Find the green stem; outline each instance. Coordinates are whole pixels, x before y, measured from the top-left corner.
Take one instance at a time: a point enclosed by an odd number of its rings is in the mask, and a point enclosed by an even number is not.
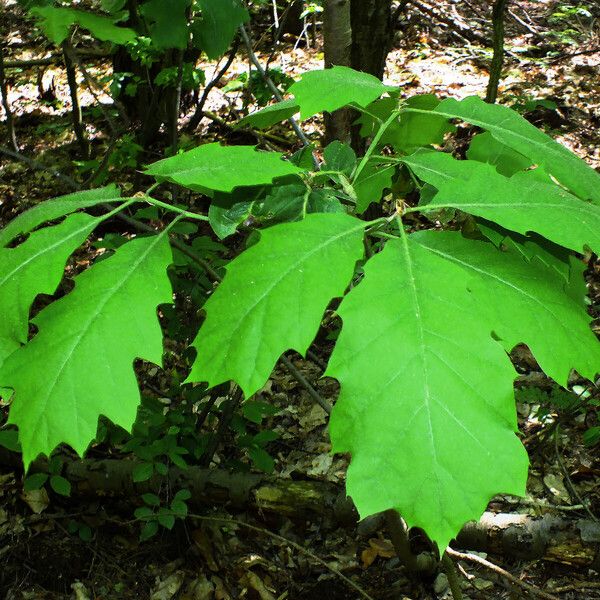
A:
[[[103,219],[107,219],[119,213],[125,209],[132,204],[140,201],[140,198],[131,198],[124,202],[114,209],[102,215]]]
[[[381,118],[376,115],[365,108],[358,105],[352,105],[352,108],[370,117],[375,120],[375,121],[381,125],[383,122]]]
[[[442,566],[446,574],[453,600],[463,600],[463,596],[456,570],[456,566],[446,551],[443,555],[441,560]]]
[[[146,191],[145,194],[148,196],[158,187],[163,183],[161,182],[156,182],[150,186]]]
[[[402,110],[395,110],[380,127],[373,139],[361,161],[355,171],[352,180],[356,181],[362,171],[366,166],[369,160],[373,154],[379,142],[388,128],[398,117],[401,114]]]
[[[371,157],[371,158],[380,162],[383,162],[393,164],[397,164],[402,163],[402,158],[387,156],[380,155],[376,155]]]
[[[396,213],[395,218],[397,220],[400,232],[400,239],[406,244],[408,240],[408,237],[404,229],[404,225],[402,220],[402,216],[398,213]]]
[[[146,195],[143,199],[149,203],[153,205],[164,209],[171,212],[175,212],[187,218],[203,221],[207,221],[209,220],[207,216],[202,215],[190,212],[179,208]]]

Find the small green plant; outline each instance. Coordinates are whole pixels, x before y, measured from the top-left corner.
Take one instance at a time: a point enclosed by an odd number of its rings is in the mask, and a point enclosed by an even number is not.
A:
[[[195,90],[205,83],[205,74],[203,70],[196,68],[192,63],[185,63],[182,65],[181,82],[182,90]],[[179,68],[176,66],[162,69],[155,78],[155,84],[164,87],[175,87],[179,79]]]
[[[240,74],[234,79],[228,82],[223,88],[223,92],[228,92],[241,90],[245,90],[252,94],[258,106],[262,107],[268,104],[272,97],[272,91],[266,83],[260,73],[256,71],[252,71],[249,77],[245,72]],[[269,68],[269,77],[279,90],[283,93],[294,83],[294,79],[282,72],[280,68],[276,67]]]
[[[93,532],[91,527],[87,524],[78,520],[72,519],[67,522],[67,531],[72,535],[77,534],[80,539],[85,542],[90,542],[93,538]]]
[[[149,493],[143,494],[141,498],[145,505],[136,509],[134,514],[136,518],[143,522],[140,534],[140,540],[144,541],[156,535],[161,527],[170,530],[175,526],[176,519],[185,519],[188,512],[187,502],[191,497],[191,493],[186,489],[181,489],[175,495],[171,501],[165,505],[161,501],[160,497],[155,494]]]
[[[47,472],[38,472],[26,477],[23,483],[23,488],[26,492],[40,489],[48,483],[51,489],[56,493],[63,496],[70,496],[71,492],[71,485],[69,481],[61,475],[63,468],[63,460],[58,456],[53,456],[48,460]]]

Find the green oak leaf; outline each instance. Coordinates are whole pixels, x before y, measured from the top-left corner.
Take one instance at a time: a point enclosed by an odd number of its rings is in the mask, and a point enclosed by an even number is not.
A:
[[[339,379],[342,391],[331,416],[330,433],[334,452],[350,452],[353,458],[347,473],[347,490],[362,517],[395,507],[410,526],[422,527],[438,545],[441,554],[466,521],[480,518],[490,498],[499,492],[524,495],[527,475],[527,454],[516,436],[516,415],[513,388],[514,370],[502,347],[491,336],[489,327],[467,287],[470,278],[460,269],[409,239],[391,241],[365,265],[365,279],[346,296],[338,311],[344,323],[326,374]]]
[[[344,209],[338,198],[332,194],[330,189],[322,188],[311,190],[304,185],[294,184],[275,186],[267,193],[265,197],[255,202],[252,208],[252,215],[258,223],[272,225],[276,223],[302,220],[307,214],[316,213],[344,213]]]
[[[358,177],[353,183],[353,187],[357,196],[356,210],[358,214],[362,213],[368,208],[371,203],[379,203],[382,199],[383,191],[387,188],[391,188],[393,179],[396,169],[396,165],[388,165],[378,166],[369,161],[366,167],[362,170]]]
[[[0,248],[0,331],[0,366],[9,355],[27,341],[28,335],[30,307],[38,294],[53,294],[62,278],[66,261],[76,248],[82,244],[101,219],[84,214],[75,214],[68,217],[60,224],[53,227],[45,227],[31,234],[25,242],[15,248]]]
[[[187,47],[188,41],[188,23],[187,10],[190,4],[190,0],[150,0],[140,6],[140,11],[147,21],[152,41],[156,48],[162,50],[172,48],[183,49]]]
[[[300,109],[302,119],[306,119],[320,112],[331,112],[350,104],[354,104],[365,107],[391,88],[372,75],[341,66],[335,66],[329,69],[311,71],[303,74],[302,78],[288,89],[289,93],[293,95]]]
[[[11,354],[0,369],[0,387],[13,389],[14,393],[9,415],[9,423],[17,425],[26,468],[41,452],[47,455],[60,443],[67,443],[81,456],[96,434],[99,416],[103,415],[125,429],[130,429],[135,419],[140,397],[133,361],[140,358],[160,364],[162,359],[162,335],[156,311],[158,304],[172,302],[172,294],[166,270],[172,260],[167,231],[155,236],[135,239],[120,247],[114,255],[98,263],[75,278],[76,285],[73,291],[41,311],[33,321],[40,331],[31,341]]]
[[[449,123],[447,118],[438,116],[434,114],[425,114],[405,112],[387,128],[380,141],[379,146],[392,145],[396,152],[401,153],[413,152],[416,148],[442,143],[446,133],[454,131],[455,127]],[[356,122],[361,126],[360,135],[365,138],[372,137],[376,134],[380,126],[398,107],[398,100],[394,98],[384,98],[377,100],[367,107],[368,112],[363,113]],[[431,111],[436,108],[440,102],[437,96],[430,94],[412,96],[404,103],[403,107]]]
[[[39,23],[44,33],[54,44],[59,45],[66,40],[73,25],[78,24],[83,28],[88,30],[94,37],[102,41],[107,41],[117,44],[124,44],[134,40],[137,36],[135,31],[128,28],[116,26],[114,18],[62,7],[46,6],[36,6],[29,11],[40,19]]]
[[[216,59],[226,52],[234,37],[239,26],[248,21],[249,15],[240,0],[197,0],[201,11],[201,18],[195,21],[192,27],[195,45],[200,49],[205,52],[209,59]]]
[[[357,157],[352,147],[335,139],[324,149],[323,156],[324,161],[322,168],[327,171],[338,171],[350,176],[357,164]]]
[[[255,194],[246,195],[240,200],[233,199],[230,194],[222,194],[217,192],[209,208],[208,216],[211,227],[219,239],[223,239],[235,233],[240,225],[250,216],[254,201]]]
[[[262,109],[250,114],[242,119],[236,124],[236,128],[251,127],[258,129],[265,129],[277,123],[287,120],[299,112],[299,107],[295,99],[291,98],[268,106]]]
[[[442,101],[433,111],[450,118],[459,118],[490,132],[498,141],[530,159],[581,198],[600,203],[600,175],[591,167],[566,148],[548,136],[510,108],[496,104],[489,104],[477,97],[469,97],[460,101],[450,98]]]
[[[565,293],[565,278],[533,256],[528,262],[515,252],[500,251],[490,244],[466,239],[456,232],[442,232],[424,231],[413,234],[411,238],[431,252],[461,267],[473,276],[469,288],[481,307],[489,311],[495,334],[501,339],[506,350],[510,351],[520,342],[528,345],[545,373],[566,387],[571,369],[575,368],[582,376],[592,379],[600,370],[600,345],[590,327],[590,319],[581,303]]]
[[[285,222],[301,220],[306,215],[308,198],[310,194],[310,190],[305,186],[301,184],[289,184],[287,185],[275,186],[266,194],[264,198],[257,200],[252,208],[252,215],[261,223],[268,223],[273,224],[281,222]]]
[[[345,214],[330,213],[309,215],[302,221],[277,225],[261,232],[259,241],[231,262],[223,281],[204,306],[207,316],[193,344],[199,353],[187,381],[206,381],[211,387],[233,379],[249,397],[264,385],[282,353],[291,348],[303,354],[314,339],[326,307],[332,298],[341,296],[351,279],[356,262],[363,256],[363,231],[366,224]]]
[[[519,172],[509,178],[502,176],[492,165],[469,160],[456,160],[449,154],[431,151],[421,151],[401,160],[421,179],[438,189],[438,194],[422,209],[456,208],[499,224],[503,227],[524,234],[533,231],[555,243],[579,252],[587,245],[596,252],[600,252],[600,206],[583,201],[556,185],[540,181],[528,172]]]
[[[112,203],[122,201],[119,190],[115,184],[100,188],[77,192],[67,195],[58,197],[42,202],[20,214],[0,230],[0,247],[6,246],[18,236],[22,234],[27,233],[45,222],[59,218],[80,209],[104,203]]]
[[[490,132],[484,132],[473,137],[466,154],[467,158],[490,164],[496,167],[497,171],[504,176],[509,177],[518,172],[523,171],[532,166],[532,161],[523,155],[500,142]]]
[[[237,187],[269,184],[278,177],[303,173],[304,171],[288,161],[284,161],[280,153],[256,151],[254,146],[223,146],[218,143],[211,143],[200,146],[189,151],[154,163],[147,168],[146,173],[160,179],[165,179],[200,192],[211,190],[230,192]]]

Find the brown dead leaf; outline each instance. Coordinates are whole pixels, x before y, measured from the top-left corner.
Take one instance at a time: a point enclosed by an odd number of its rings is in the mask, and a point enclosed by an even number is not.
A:
[[[362,551],[361,558],[364,568],[368,568],[373,563],[377,557],[386,558],[391,558],[397,555],[391,541],[386,539],[372,538],[369,541],[369,547]]]
[[[264,583],[257,574],[251,571],[247,571],[241,578],[241,583],[247,587],[255,590],[258,594],[261,600],[275,600],[275,597],[270,590],[266,587]]]
[[[219,567],[214,557],[212,549],[212,544],[206,532],[202,529],[195,529],[192,533],[192,537],[197,547],[208,566],[211,571],[215,572],[219,571]]]
[[[24,491],[21,495],[21,499],[29,506],[33,513],[40,514],[49,506],[49,497],[44,487],[39,489],[33,490],[26,492]]]

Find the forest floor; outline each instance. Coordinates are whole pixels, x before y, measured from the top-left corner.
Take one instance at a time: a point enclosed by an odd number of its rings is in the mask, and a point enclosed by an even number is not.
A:
[[[388,534],[378,521],[342,527],[316,514],[292,517],[224,506],[201,513],[216,520],[190,518],[144,542],[139,541],[139,524],[131,519],[137,498],[102,496],[64,498],[50,491],[23,492],[21,469],[0,465],[0,597],[15,600],[132,600],[221,600],[242,598],[265,600],[327,600],[363,598],[416,600],[451,597],[445,573],[425,578],[411,577],[397,558]],[[592,165],[600,170],[600,32],[597,21],[578,18],[550,23],[553,2],[514,1],[507,25],[507,61],[499,95],[501,101],[520,108],[534,124],[545,129]],[[517,385],[519,428],[531,460],[527,499],[498,496],[487,510],[534,518],[551,513],[578,523],[593,523],[587,539],[600,547],[600,460],[597,446],[586,444],[584,434],[598,423],[598,397],[575,378],[572,390],[589,399],[571,413],[555,409],[562,392],[544,377],[526,349],[517,348],[513,356],[520,375]],[[427,93],[459,97],[485,92],[490,51],[476,40],[489,35],[485,3],[441,0],[429,8],[448,20],[440,23],[411,7],[399,25],[396,46],[389,56],[385,80],[402,87],[404,94]],[[343,488],[347,458],[331,455],[326,427],[327,415],[284,367],[278,367],[261,395],[278,410],[262,424],[281,435],[269,448],[275,460],[275,475],[291,481],[322,481]],[[10,103],[16,117],[18,140],[23,153],[74,177],[78,175],[72,164],[77,152],[70,126],[68,86],[60,66],[49,66],[42,73],[32,68],[10,75]],[[600,598],[599,565],[572,557],[518,558],[509,552],[492,555],[478,553],[536,589],[528,593],[502,575],[467,560],[457,565],[465,599],[551,597],[574,600]],[[51,171],[33,170],[26,163],[0,158],[0,225],[39,200],[68,192]],[[236,121],[247,103],[244,91],[234,91],[239,77],[249,69],[241,53],[221,83],[211,93],[206,107],[217,117],[202,121],[202,137],[236,140],[240,134],[224,124]],[[291,77],[322,65],[322,51],[318,44],[308,48],[305,39],[285,38],[276,49],[272,65]],[[329,349],[326,341],[313,347],[318,359],[292,361],[323,396],[333,402],[338,391],[335,381],[321,377]],[[19,43],[27,40],[17,14],[13,37],[7,41],[8,60],[38,57],[38,48]],[[600,263],[596,257],[587,257],[592,314],[597,331],[600,312]],[[217,467],[241,459],[232,438],[214,457]],[[285,125],[272,130],[293,150],[296,143]],[[133,189],[139,184],[134,169],[122,172],[113,171]],[[142,165],[159,157],[151,149],[141,149],[137,159]],[[322,124],[316,120],[305,123],[309,135],[320,136]],[[84,85],[80,93],[84,107],[96,102]],[[98,78],[108,74],[108,65],[99,64],[93,71]],[[272,51],[265,43],[258,54],[264,62]],[[90,123],[99,118],[92,110],[83,110]],[[219,68],[206,64],[207,80]],[[152,389],[161,389],[160,374]]]

